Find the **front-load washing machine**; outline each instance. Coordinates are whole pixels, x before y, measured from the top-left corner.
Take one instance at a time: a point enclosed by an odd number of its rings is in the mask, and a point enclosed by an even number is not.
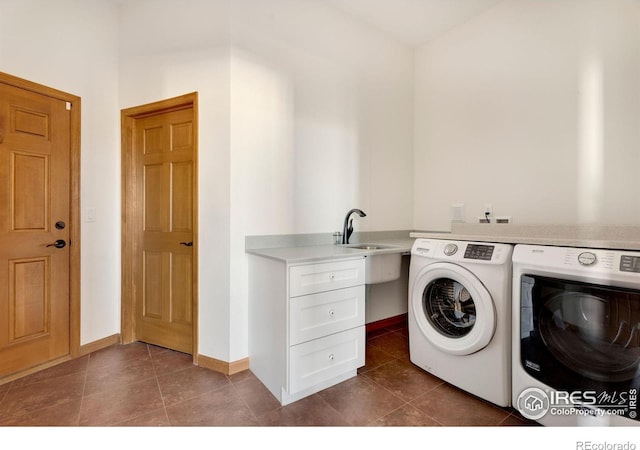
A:
[[[499,406],[510,406],[511,394],[511,258],[513,246],[507,244],[426,239],[415,239],[410,260],[408,316],[410,360],[417,366],[447,382]]]
[[[632,251],[527,245],[516,245],[513,255],[513,321],[512,364],[513,406],[525,416],[544,425],[559,426],[613,426],[640,425],[638,398],[640,387],[640,252]]]

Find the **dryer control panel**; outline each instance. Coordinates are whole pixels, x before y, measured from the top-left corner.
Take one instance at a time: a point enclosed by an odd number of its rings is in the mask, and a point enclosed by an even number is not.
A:
[[[640,251],[634,251],[585,248],[563,247],[521,244],[515,247],[513,255],[514,270],[521,267],[530,272],[539,274],[546,273],[551,273],[558,277],[562,274],[569,279],[583,278],[597,284],[603,283],[614,285],[614,279],[616,283],[630,283],[632,288],[637,289],[640,282]]]

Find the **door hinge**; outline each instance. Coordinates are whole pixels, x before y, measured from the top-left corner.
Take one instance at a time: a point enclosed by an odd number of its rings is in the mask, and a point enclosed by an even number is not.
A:
[[[66,110],[69,111],[70,111],[72,106],[71,102],[68,102],[67,100],[66,105]]]

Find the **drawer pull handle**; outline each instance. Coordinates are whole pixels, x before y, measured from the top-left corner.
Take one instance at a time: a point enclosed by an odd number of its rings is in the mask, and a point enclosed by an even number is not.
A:
[[[330,273],[328,277],[329,277],[330,280],[334,280],[335,279],[335,275],[334,273]]]
[[[330,310],[329,311],[329,317],[333,318],[335,314],[334,310],[332,309]]]
[[[329,356],[329,360],[334,360],[334,354],[330,354]]]

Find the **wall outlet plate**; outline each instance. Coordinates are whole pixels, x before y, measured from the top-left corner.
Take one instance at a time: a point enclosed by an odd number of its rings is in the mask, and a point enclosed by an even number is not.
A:
[[[466,216],[465,207],[464,203],[455,203],[451,205],[451,221],[455,223],[464,223],[466,220]]]
[[[85,222],[96,222],[97,212],[97,211],[96,207],[87,207],[85,211]]]

